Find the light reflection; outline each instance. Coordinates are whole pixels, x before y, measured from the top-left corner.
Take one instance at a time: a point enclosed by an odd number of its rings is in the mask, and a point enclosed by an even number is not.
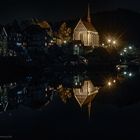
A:
[[[108,85],[109,87],[113,85],[112,84],[109,80]]]

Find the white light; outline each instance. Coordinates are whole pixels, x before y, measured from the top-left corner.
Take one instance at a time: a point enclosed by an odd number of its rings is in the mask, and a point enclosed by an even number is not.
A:
[[[130,51],[132,48],[130,45],[129,47]]]
[[[132,73],[129,73],[130,78],[132,75]]]
[[[124,72],[124,75],[128,74],[126,73],[128,72]]]
[[[77,45],[76,43],[75,47],[79,46]]]
[[[22,44],[23,43],[19,43],[17,42],[16,44],[17,46],[21,46]]]
[[[124,52],[127,52],[126,48],[125,50],[124,48]]]
[[[116,68],[119,70],[120,70],[120,67]]]
[[[121,56],[123,56],[123,53],[120,53]]]
[[[64,41],[65,45],[67,42],[65,39]]]
[[[105,46],[104,42],[102,45],[103,46]]]

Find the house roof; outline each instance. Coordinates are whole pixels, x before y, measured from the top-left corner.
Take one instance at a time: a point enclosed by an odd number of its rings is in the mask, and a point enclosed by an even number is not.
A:
[[[90,31],[97,32],[92,23],[87,21],[82,20],[83,23],[87,30]]]
[[[94,86],[91,81],[92,80],[86,80],[88,81],[84,81],[84,83],[82,87],[80,88],[75,88],[73,89],[74,95],[76,99],[80,106],[84,105],[84,104],[88,103],[89,100],[88,99],[91,95],[95,95],[94,96],[98,93],[98,89],[99,88],[95,87]],[[81,89],[83,90],[80,90]]]

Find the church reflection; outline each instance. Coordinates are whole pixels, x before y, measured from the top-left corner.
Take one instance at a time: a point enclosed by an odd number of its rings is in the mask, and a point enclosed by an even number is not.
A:
[[[3,112],[10,110],[17,109],[20,105],[28,107],[34,109],[45,109],[53,101],[56,101],[56,98],[54,99],[54,97],[58,97],[63,103],[67,103],[69,100],[74,101],[76,106],[79,106],[79,110],[87,108],[86,109],[88,113],[89,117],[90,117],[91,112],[93,109],[93,104],[101,88],[107,86],[111,86],[110,84],[111,82],[111,84],[115,85],[117,80],[117,76],[109,73],[102,73],[94,74],[92,73],[90,74],[86,72],[81,73],[67,72],[53,72],[55,73],[51,73],[37,77],[28,76],[23,80],[10,83],[1,83],[0,86],[0,111]],[[110,83],[105,84],[109,80]]]
[[[92,82],[90,81],[92,80],[85,80],[82,86],[81,87],[77,87],[73,88],[74,96],[78,103],[81,108],[84,106],[88,106],[88,110],[89,116],[90,117],[91,108],[91,104],[94,99],[95,98],[97,93],[98,93],[99,87],[94,86]]]

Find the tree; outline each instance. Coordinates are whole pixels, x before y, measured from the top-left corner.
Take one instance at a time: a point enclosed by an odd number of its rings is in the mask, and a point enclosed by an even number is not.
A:
[[[52,34],[52,29],[50,25],[47,21],[41,21],[43,22],[38,22],[38,25],[42,28],[46,29],[48,34],[48,35],[52,37],[53,33]]]
[[[64,41],[68,42],[71,41],[71,32],[72,32],[70,27],[67,27],[67,26],[66,22],[63,22],[60,27],[58,31],[57,37],[60,39],[61,39],[62,45]]]

